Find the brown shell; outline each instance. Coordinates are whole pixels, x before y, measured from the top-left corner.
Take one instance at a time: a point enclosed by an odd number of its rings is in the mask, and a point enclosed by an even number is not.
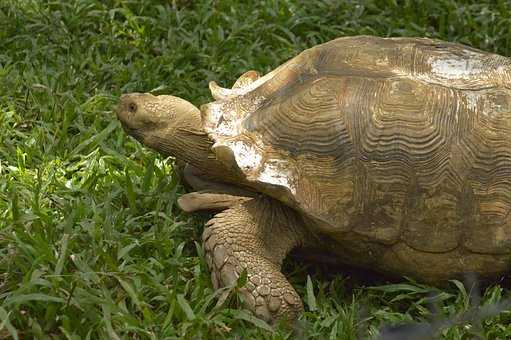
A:
[[[392,38],[388,39],[363,36],[337,39],[305,51],[258,80],[252,73],[234,89],[215,91],[217,101],[202,107],[205,128],[216,143],[214,149],[220,158],[236,164],[253,186],[295,207],[314,223],[313,227],[344,245],[349,256],[368,257],[366,265],[387,257],[382,266],[392,271],[401,266],[420,267],[439,260],[454,271],[466,268],[462,261],[473,261],[478,272],[500,272],[506,267],[511,243],[511,59],[457,44],[427,39]],[[480,254],[477,261],[471,260],[472,254]]]

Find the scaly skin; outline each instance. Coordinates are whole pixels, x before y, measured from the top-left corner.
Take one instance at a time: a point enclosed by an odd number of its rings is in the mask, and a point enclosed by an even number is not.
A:
[[[269,198],[262,196],[228,209],[218,214],[207,223],[203,236],[203,240],[207,263],[211,270],[212,283],[216,288],[233,284],[246,269],[248,279],[247,284],[240,290],[248,309],[253,310],[257,316],[268,321],[284,318],[294,321],[303,310],[301,299],[281,271],[282,261],[291,249],[304,242],[305,234],[301,220],[294,211],[284,206],[279,202]]]
[[[188,166],[185,170],[185,180],[197,191],[185,194],[179,198],[178,203],[181,209],[190,212],[203,210],[222,211],[214,216],[207,224],[203,236],[203,244],[208,265],[211,271],[211,279],[215,289],[233,284],[239,277],[243,271],[247,270],[248,281],[241,291],[246,307],[265,320],[272,321],[283,318],[290,320],[295,320],[303,309],[300,298],[294,289],[281,272],[282,261],[291,249],[305,242],[305,230],[300,217],[291,209],[274,200],[237,187],[205,179],[203,174],[197,169]]]

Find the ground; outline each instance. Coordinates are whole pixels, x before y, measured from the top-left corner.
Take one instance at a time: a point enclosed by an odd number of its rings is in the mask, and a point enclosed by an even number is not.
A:
[[[255,1],[73,0],[69,1],[5,0],[0,2],[0,238],[0,338],[119,338],[290,339],[296,336],[324,339],[393,338],[402,333],[406,339],[434,333],[448,339],[511,338],[511,314],[504,304],[511,295],[508,284],[494,283],[477,293],[477,289],[468,290],[457,280],[442,288],[424,286],[403,278],[396,282],[367,282],[351,272],[332,273],[327,267],[313,266],[297,259],[286,262],[285,271],[305,302],[306,312],[295,326],[278,325],[273,329],[239,306],[237,287],[229,287],[227,297],[212,288],[199,240],[206,216],[197,217],[180,212],[175,203],[183,189],[171,159],[165,159],[126,136],[111,111],[120,94],[133,91],[172,94],[186,98],[197,105],[211,100],[206,84],[212,79],[227,87],[243,72],[252,69],[265,73],[307,47],[341,36],[364,34],[383,36],[428,36],[462,43],[511,57],[511,4],[507,1],[405,1],[391,0],[341,1]]]

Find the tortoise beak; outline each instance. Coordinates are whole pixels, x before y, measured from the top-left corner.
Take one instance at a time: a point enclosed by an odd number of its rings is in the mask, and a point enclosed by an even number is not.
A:
[[[119,99],[118,103],[117,104],[114,108],[114,111],[118,119],[122,122],[123,122],[123,119],[122,110],[126,101],[128,97],[128,95],[126,94],[122,94]]]

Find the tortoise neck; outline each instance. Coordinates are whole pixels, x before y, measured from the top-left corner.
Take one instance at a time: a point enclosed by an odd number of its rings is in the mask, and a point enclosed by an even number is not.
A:
[[[219,163],[211,149],[213,143],[205,132],[199,129],[184,127],[178,127],[173,133],[171,152],[173,156],[198,168],[206,171],[211,168],[219,166]]]
[[[188,112],[186,116],[182,119],[177,119],[174,126],[170,127],[161,133],[161,137],[157,137],[153,144],[155,149],[167,156],[172,156],[180,160],[190,164],[213,177],[219,177],[221,179],[231,173],[224,164],[217,159],[211,148],[213,144],[213,142],[202,128],[202,124],[199,111],[195,112]]]

